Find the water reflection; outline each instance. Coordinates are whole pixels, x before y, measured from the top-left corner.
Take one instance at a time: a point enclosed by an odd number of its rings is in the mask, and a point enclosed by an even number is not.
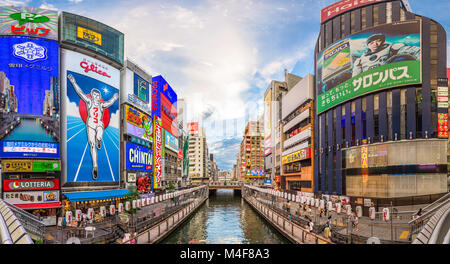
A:
[[[183,224],[162,242],[164,244],[174,244],[179,243],[186,244],[190,243],[219,244],[285,244],[289,242],[270,226],[246,203],[242,200],[240,196],[233,196],[233,190],[218,190],[215,196],[211,196],[207,202],[203,205]]]

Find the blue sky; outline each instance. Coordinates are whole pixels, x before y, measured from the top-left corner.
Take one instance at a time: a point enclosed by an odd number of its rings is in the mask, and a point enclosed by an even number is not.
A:
[[[220,168],[230,170],[236,156],[246,122],[260,117],[263,112],[263,95],[271,80],[283,80],[285,68],[291,73],[302,76],[313,72],[313,52],[320,26],[320,9],[338,1],[334,0],[269,0],[265,1],[249,0],[138,0],[123,1],[113,0],[104,1],[94,0],[0,0],[0,5],[9,4],[51,8],[83,15],[102,22],[119,30],[125,34],[125,54],[152,75],[162,75],[178,94],[178,98],[186,98],[187,114],[189,121],[198,121],[205,127],[210,150],[216,156]],[[415,13],[434,19],[443,25],[446,30],[450,33],[450,18],[445,10],[450,10],[450,2],[435,0],[410,0],[411,7]]]

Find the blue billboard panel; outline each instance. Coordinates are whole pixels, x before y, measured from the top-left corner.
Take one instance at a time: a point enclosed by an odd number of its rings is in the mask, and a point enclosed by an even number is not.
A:
[[[178,138],[177,138],[166,130],[164,128],[165,142],[165,147],[177,153],[178,153],[179,149],[178,142]]]
[[[150,149],[127,142],[126,143],[126,170],[147,171],[149,172],[152,171],[153,159],[153,154],[152,149]]]
[[[169,100],[171,104],[175,106],[176,109],[177,105],[177,95],[175,92],[165,79],[160,75],[159,76],[153,77],[152,80],[153,84],[156,84],[157,88],[160,92],[161,93],[165,95],[165,97]]]
[[[60,158],[59,148],[60,136],[59,101],[54,98],[59,96],[55,89],[59,76],[59,59],[58,42],[51,40],[12,36],[0,36],[0,147],[0,157],[19,158],[27,157],[38,158]]]

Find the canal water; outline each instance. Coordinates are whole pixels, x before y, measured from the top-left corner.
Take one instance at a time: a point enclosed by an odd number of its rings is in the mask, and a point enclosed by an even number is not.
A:
[[[196,244],[289,244],[290,242],[286,239],[260,216],[239,196],[233,196],[233,190],[218,190],[216,195],[210,196],[208,200],[192,215],[180,226],[161,242],[163,244],[187,244],[191,243]]]

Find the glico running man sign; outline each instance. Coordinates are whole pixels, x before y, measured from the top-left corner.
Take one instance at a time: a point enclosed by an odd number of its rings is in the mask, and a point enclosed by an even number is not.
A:
[[[384,89],[401,86],[421,83],[421,46],[420,21],[415,20],[383,25],[366,30],[339,41],[322,51],[317,57],[317,67],[316,71],[318,91],[317,104],[317,112],[321,113],[339,104],[363,95]]]

